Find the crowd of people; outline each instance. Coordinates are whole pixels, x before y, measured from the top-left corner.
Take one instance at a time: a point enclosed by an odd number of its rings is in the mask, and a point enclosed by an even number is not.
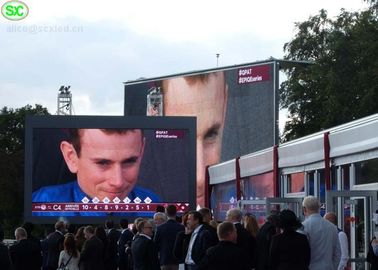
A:
[[[104,226],[85,226],[75,229],[59,220],[55,225],[55,230],[42,240],[33,237],[30,225],[16,228],[15,233],[16,243],[8,247],[0,244],[0,269],[33,269],[54,270],[58,269],[83,270],[95,270],[99,269],[120,270],[176,270],[180,269],[193,270],[231,269],[248,270],[254,269],[259,270],[337,270],[345,269],[348,259],[348,248],[344,235],[340,238],[340,230],[334,225],[336,218],[335,213],[327,213],[324,218],[320,214],[320,202],[316,197],[308,196],[303,199],[304,223],[300,222],[294,212],[287,209],[270,214],[263,225],[259,226],[254,215],[242,213],[238,208],[227,210],[226,220],[220,223],[213,221],[210,209],[204,207],[198,211],[190,211],[181,217],[177,216],[175,205],[169,205],[155,214],[153,219],[138,218],[129,226],[128,219],[121,219],[119,230],[112,220],[107,220]],[[0,242],[2,242],[4,235],[0,230]]]

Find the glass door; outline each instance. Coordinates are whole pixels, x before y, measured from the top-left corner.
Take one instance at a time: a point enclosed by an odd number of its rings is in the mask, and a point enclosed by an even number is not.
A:
[[[372,238],[374,229],[373,214],[377,208],[377,191],[371,191],[354,190],[350,191],[328,191],[326,195],[326,212],[334,212],[338,218],[338,227],[344,231],[348,237],[349,251],[349,264],[352,270],[360,270],[369,269],[369,265],[366,261],[366,257],[369,245]]]

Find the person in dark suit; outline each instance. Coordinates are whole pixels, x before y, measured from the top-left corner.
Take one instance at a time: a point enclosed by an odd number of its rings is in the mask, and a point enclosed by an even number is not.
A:
[[[246,270],[250,270],[248,259],[244,255],[243,250],[236,245],[237,238],[237,234],[236,227],[230,222],[225,221],[218,226],[217,233],[220,241],[216,246],[210,247],[207,251],[205,257],[201,261],[199,266],[199,270],[227,270],[231,269]]]
[[[94,235],[102,242],[103,246],[103,255],[102,253],[104,264],[105,264],[107,253],[106,255],[107,249],[107,245],[108,245],[106,232],[104,227],[102,226],[97,226],[94,230]]]
[[[50,235],[54,233],[55,227],[53,226],[48,226],[45,230],[45,237],[41,242],[41,250],[43,259],[42,264],[42,270],[48,270],[48,239],[50,236]]]
[[[130,247],[134,235],[128,228],[129,223],[127,219],[121,219],[120,221],[120,225],[122,229],[121,235],[118,242],[117,249],[118,247],[119,265],[119,270],[132,270],[130,269],[129,268],[128,257],[126,253],[126,245],[127,243]]]
[[[10,261],[8,247],[3,243],[4,237],[4,233],[1,227],[0,228],[0,269],[9,270],[10,268]]]
[[[278,216],[279,220],[278,227],[282,229],[282,233],[273,236],[270,249],[270,261],[272,270],[308,270],[311,257],[310,246],[306,235],[296,232],[302,225],[297,219],[295,213],[290,210],[283,210]]]
[[[151,222],[143,220],[137,224],[138,230],[138,235],[132,243],[131,248],[133,259],[134,266],[134,270],[158,270],[160,269],[157,251],[151,237],[152,237],[153,233],[153,225]]]
[[[187,235],[191,234],[190,235],[190,240],[185,242],[189,245],[183,248],[187,251],[185,258],[185,266],[187,270],[197,270],[199,264],[205,255],[208,248],[213,246],[212,235],[203,225],[202,215],[197,211],[191,211],[188,216],[187,225]]]
[[[117,248],[118,250],[118,246],[117,244],[121,234],[121,232],[117,230],[114,226],[114,222],[110,219],[105,221],[105,226],[107,230],[107,247],[105,260],[105,264],[108,270],[117,270],[118,264],[118,253]]]
[[[242,217],[242,213],[239,209],[235,208],[227,211],[226,216],[226,220],[233,223],[235,225],[237,232],[237,246],[239,246],[243,251],[246,257],[249,258],[249,265],[250,269],[255,267],[256,247],[256,239],[243,227],[241,223]]]
[[[64,235],[66,228],[66,224],[62,221],[57,221],[55,225],[55,232],[54,232],[48,236],[47,241],[47,269],[50,270],[56,270],[58,267],[58,263],[60,252],[63,250],[64,246],[63,247],[64,239]]]
[[[179,263],[180,264],[184,263],[186,255],[187,255],[189,245],[191,234],[188,230],[186,226],[185,229],[185,231],[181,231],[177,233],[173,249],[173,255]]]
[[[270,215],[266,218],[266,222],[262,225],[259,231],[256,236],[256,261],[255,270],[269,270],[269,253],[271,242],[272,237],[277,234],[278,215],[278,211],[272,211]]]
[[[80,264],[80,269],[84,268],[84,270],[105,270],[103,255],[103,251],[104,247],[103,242],[99,238],[95,236],[94,228],[91,226],[87,226],[84,230],[85,238],[87,239],[83,247],[82,251],[80,255],[80,259],[79,266]]]
[[[212,245],[215,245],[219,242],[216,228],[210,225],[210,221],[212,220],[212,216],[211,211],[209,208],[202,208],[198,211],[201,213],[203,220],[203,225],[207,231],[208,230],[211,233],[212,237]]]
[[[173,255],[173,250],[176,237],[177,233],[185,231],[185,227],[181,224],[176,221],[176,216],[177,210],[175,205],[167,205],[166,212],[168,219],[164,224],[157,226],[156,232],[154,236],[154,242],[159,253],[159,257],[160,265],[162,270],[178,270],[179,265],[179,261]]]
[[[15,235],[17,243],[9,248],[9,253],[12,265],[12,270],[23,270],[27,269],[38,270],[42,267],[42,258],[39,246],[32,241],[27,240],[27,234],[25,228],[20,227],[15,230]]]

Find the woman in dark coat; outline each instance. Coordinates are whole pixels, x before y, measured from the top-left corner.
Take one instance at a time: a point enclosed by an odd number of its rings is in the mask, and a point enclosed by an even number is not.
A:
[[[273,236],[270,249],[270,254],[271,270],[308,270],[311,256],[309,243],[307,237],[303,234],[297,232],[295,231],[303,225],[297,220],[296,214],[290,210],[283,210],[279,215],[278,227],[281,229],[282,233]]]
[[[367,261],[370,263],[371,267],[370,269],[373,270],[378,270],[378,240],[377,235],[378,237],[378,232],[376,232],[375,231],[374,236],[370,243],[368,252],[367,257]]]

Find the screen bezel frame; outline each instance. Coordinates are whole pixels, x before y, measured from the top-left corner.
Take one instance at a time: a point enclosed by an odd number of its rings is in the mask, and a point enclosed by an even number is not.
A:
[[[189,168],[189,209],[194,210],[196,205],[196,117],[159,117],[137,116],[61,116],[53,115],[49,116],[27,116],[25,122],[25,154],[24,199],[24,220],[38,224],[54,224],[60,216],[32,216],[32,200],[33,144],[33,129],[40,128],[122,128],[129,129],[133,128],[138,129],[168,129],[187,130],[189,137],[189,158],[188,162]],[[136,218],[135,216],[63,216],[70,224],[103,224],[105,220],[110,217],[115,221],[125,218],[132,220]]]

